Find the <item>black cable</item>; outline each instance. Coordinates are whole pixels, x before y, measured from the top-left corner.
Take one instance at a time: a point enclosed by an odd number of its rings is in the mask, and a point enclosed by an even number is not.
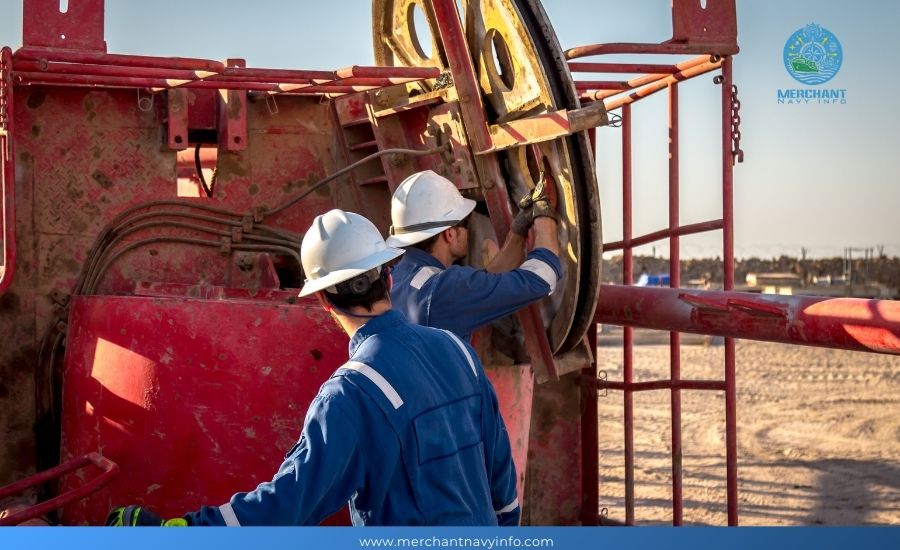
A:
[[[439,153],[450,148],[450,143],[431,149],[421,150],[397,148],[387,149],[374,153],[339,170],[320,181],[305,191],[290,199],[278,206],[266,212],[265,215],[268,216],[278,213],[288,208],[323,186],[341,176],[346,174],[365,163],[385,155],[391,154],[415,156],[419,156]]]
[[[202,187],[208,199],[212,197],[212,191],[211,187],[207,184],[202,168],[200,156],[200,151],[201,147],[199,143],[195,147],[195,152],[194,156],[195,164],[195,169]]]

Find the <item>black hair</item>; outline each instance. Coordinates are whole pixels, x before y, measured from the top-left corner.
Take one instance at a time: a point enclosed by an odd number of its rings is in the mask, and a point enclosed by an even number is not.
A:
[[[388,280],[391,270],[386,266],[380,266],[380,273],[376,275],[373,280],[369,272],[364,273],[336,285],[336,293],[325,291],[325,297],[333,305],[346,311],[353,307],[361,307],[371,312],[374,304],[389,297],[389,287]]]
[[[418,242],[409,246],[420,249],[426,252],[431,253],[433,248],[440,236],[443,231],[423,241]]]

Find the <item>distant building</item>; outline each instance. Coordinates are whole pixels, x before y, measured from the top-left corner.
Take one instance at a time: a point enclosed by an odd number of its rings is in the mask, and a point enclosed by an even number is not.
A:
[[[794,290],[804,285],[802,279],[799,275],[789,272],[773,272],[769,273],[747,273],[745,280],[746,284],[749,288],[747,290],[771,294],[791,295],[796,293]]]

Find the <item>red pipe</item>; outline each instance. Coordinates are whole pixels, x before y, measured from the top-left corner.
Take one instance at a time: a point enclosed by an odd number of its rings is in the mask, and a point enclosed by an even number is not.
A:
[[[636,88],[659,81],[671,74],[676,74],[698,66],[705,63],[710,62],[710,57],[705,55],[696,57],[674,65],[674,70],[668,70],[668,66],[664,66],[666,70],[642,76],[628,81],[629,88]],[[588,99],[598,100],[617,95],[621,92],[615,91],[599,91],[592,94],[586,94]]]
[[[316,76],[324,76],[328,78],[315,80],[310,78],[266,74],[266,71],[254,70],[250,73],[229,69],[222,73],[216,73],[212,71],[200,71],[184,69],[176,69],[71,63],[50,62],[42,61],[21,61],[15,66],[19,71],[46,74],[88,75],[113,77],[186,80],[191,81],[206,79],[210,81],[284,83],[312,85],[320,81],[329,82],[334,80],[334,74],[321,71],[316,72]],[[97,83],[103,83],[98,78]]]
[[[632,88],[628,82],[618,81],[574,81],[575,89],[580,91],[591,90],[607,90],[624,91]]]
[[[3,217],[1,230],[3,231],[3,265],[0,274],[0,295],[4,294],[11,285],[14,277],[16,262],[15,171],[15,149],[13,137],[14,126],[13,95],[13,87],[6,77],[12,69],[12,53],[10,48],[4,47],[0,52],[0,105],[4,111],[0,115],[0,164],[2,164],[3,196],[2,194]]]
[[[247,77],[257,77],[262,80],[279,81],[284,78],[288,79],[309,80],[319,80],[330,81],[336,79],[338,75],[333,71],[311,70],[299,70],[281,69],[259,68],[229,67],[220,73],[224,76]]]
[[[569,71],[573,73],[580,72],[607,73],[657,73],[670,74],[678,72],[680,70],[676,65],[654,64],[635,64],[613,63],[600,63],[568,62]]]
[[[16,64],[19,71],[41,73],[161,79],[192,80],[208,79],[216,81],[270,83],[313,85],[329,83],[384,86],[435,77],[440,74],[440,69],[431,67],[424,68],[394,67],[353,67],[334,72],[322,71],[261,69],[248,69],[237,67],[231,67],[219,72],[207,70],[181,69],[119,65],[105,65],[49,61],[43,59],[35,61],[27,60]]]
[[[364,78],[403,78],[419,80],[424,79],[435,78],[439,76],[442,71],[436,67],[391,67],[369,66],[352,66],[346,68],[337,70],[336,73],[339,78],[363,77]]]
[[[379,78],[367,77],[348,77],[326,82],[318,82],[315,84],[288,84],[278,85],[279,92],[306,92],[311,88],[315,88],[333,86],[351,86],[384,87],[417,80],[418,79],[406,77]]]
[[[726,382],[719,380],[663,380],[639,382],[628,383],[616,381],[600,380],[593,380],[593,386],[599,389],[605,389],[632,392],[653,391],[666,389],[720,391],[726,391]],[[629,326],[626,329],[632,330]]]
[[[595,319],[598,323],[737,338],[800,345],[900,355],[900,301],[760,294],[730,291],[707,291],[687,289],[637,287],[603,284],[601,288],[603,299],[599,303]],[[778,314],[771,313],[777,307]]]
[[[669,83],[669,206],[670,260],[669,264],[670,284],[672,288],[680,288],[680,238],[676,232],[679,226],[679,202],[680,198],[679,179],[678,92],[677,83]],[[673,385],[670,394],[671,419],[672,469],[673,508],[673,526],[682,525],[683,509],[682,477],[683,473],[682,464],[683,459],[681,429],[681,393],[677,386]],[[681,375],[680,350],[680,333],[673,331],[670,335],[670,378],[674,384],[679,384]]]
[[[631,103],[648,96],[665,88],[670,84],[697,76],[718,69],[722,62],[706,62],[654,81],[642,87],[627,95],[616,97],[604,103],[608,111],[613,110],[627,103]],[[601,99],[608,96],[609,92],[596,92],[592,97],[595,99]]]
[[[733,176],[734,158],[731,153],[732,137],[732,57],[726,57],[722,64],[722,162],[723,184],[723,271],[725,291],[731,291],[734,286],[733,209]],[[726,338],[725,345],[726,415],[726,465],[728,526],[738,526],[737,428],[736,413],[737,408],[736,389],[735,341],[731,338]]]
[[[68,74],[24,72],[15,72],[14,77],[17,84],[28,85],[41,85],[39,84],[102,87],[148,88],[163,89],[184,88],[199,89],[222,89],[243,90],[284,93],[283,89],[279,85],[259,82],[232,82],[224,80],[194,81],[183,82],[184,79],[164,80],[166,79]],[[286,93],[303,94],[342,93],[351,93],[379,88],[379,85],[323,85],[307,86],[303,85]]]
[[[83,51],[67,50],[52,48],[25,47],[18,50],[15,54],[16,60],[44,61],[57,61],[71,63],[78,63],[171,69],[204,70],[204,71],[223,72],[226,68],[225,64],[217,61],[192,58],[162,57],[98,53]]]
[[[193,88],[248,89],[275,90],[275,85],[262,83],[236,83],[195,81],[175,78],[168,80],[164,78],[155,78],[75,74],[67,74],[40,72],[15,72],[14,77],[16,84],[41,84],[83,86],[143,88],[160,88],[167,89],[180,87]],[[189,82],[179,82],[185,80]]]
[[[209,71],[199,71],[180,69],[167,69],[140,67],[50,62],[43,61],[20,61],[16,63],[16,71],[52,74],[66,74],[104,76],[142,78],[170,79],[197,80],[216,73]]]
[[[604,244],[603,248],[604,252],[641,246],[653,242],[674,236],[682,236],[715,230],[722,229],[723,225],[722,219],[681,226],[673,230],[669,229],[661,230],[632,239],[620,241]]]
[[[655,44],[633,43],[609,43],[607,44],[598,44],[574,47],[564,52],[565,58],[569,60],[587,56],[610,54],[695,54],[706,53],[724,55],[736,54],[738,49],[735,43],[708,44],[670,43]]]
[[[77,501],[97,491],[109,483],[119,470],[118,465],[97,453],[90,453],[83,456],[72,459],[60,465],[6,486],[0,489],[0,500],[22,492],[27,489],[60,477],[65,474],[82,468],[91,464],[102,471],[99,476],[73,490],[9,516],[0,519],[0,526],[17,525],[30,519],[38,517]]]
[[[635,525],[634,446],[634,397],[632,391],[626,388],[623,398],[624,404],[624,417],[625,489],[626,525]],[[623,171],[623,237],[626,242],[631,240],[633,217],[632,164],[632,125],[631,106],[627,103],[622,109]],[[623,356],[623,381],[629,388],[633,381],[633,329],[627,326],[624,331]],[[633,285],[633,252],[630,247],[625,249],[623,277],[626,285]]]

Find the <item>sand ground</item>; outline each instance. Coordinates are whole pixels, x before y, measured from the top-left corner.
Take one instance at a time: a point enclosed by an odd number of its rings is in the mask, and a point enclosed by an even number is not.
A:
[[[736,347],[739,505],[740,525],[900,525],[900,357],[739,340]],[[725,404],[723,392],[682,391],[684,524],[726,525]],[[671,524],[671,430],[669,391],[635,393],[635,515],[637,524]],[[600,400],[600,502],[612,519],[624,520],[623,393],[611,392]],[[685,337],[695,345],[682,345],[682,378],[723,379],[724,347],[713,342],[705,346],[699,337]],[[667,379],[669,371],[669,348],[666,335],[642,339],[650,344],[634,346],[634,380]],[[612,335],[601,338],[598,363],[611,380],[622,380],[622,348]]]

